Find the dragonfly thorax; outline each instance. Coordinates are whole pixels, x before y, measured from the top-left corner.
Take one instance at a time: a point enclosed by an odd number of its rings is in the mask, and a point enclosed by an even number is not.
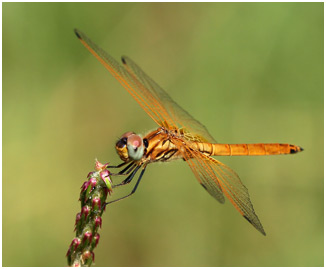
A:
[[[143,140],[141,136],[136,134],[132,132],[128,132],[124,134],[123,134],[116,144],[116,150],[119,156],[122,160],[126,162],[132,160],[138,161],[139,160],[143,157],[145,148]]]

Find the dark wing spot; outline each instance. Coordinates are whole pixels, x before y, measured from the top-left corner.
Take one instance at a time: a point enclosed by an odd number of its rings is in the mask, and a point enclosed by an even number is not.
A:
[[[257,224],[250,220],[247,216],[243,215],[244,218],[251,224],[259,231],[265,236],[266,236],[266,234],[263,228],[260,223],[259,223],[261,227],[260,229],[259,225],[257,228]]]
[[[76,29],[74,29],[74,31],[76,35],[79,39],[82,39],[80,35],[78,30]]]
[[[206,190],[207,190],[207,188],[204,184],[200,183],[201,186]]]
[[[126,61],[123,55],[121,58],[123,64],[126,64]]]
[[[248,222],[252,224],[251,220],[246,216],[244,214],[243,216]]]

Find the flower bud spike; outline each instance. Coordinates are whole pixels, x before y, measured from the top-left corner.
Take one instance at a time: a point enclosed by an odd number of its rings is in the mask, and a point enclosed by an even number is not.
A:
[[[98,231],[102,226],[102,219],[101,217],[105,209],[107,195],[112,193],[112,183],[109,170],[107,170],[108,163],[102,164],[96,160],[95,171],[88,173],[87,180],[82,184],[79,199],[81,203],[81,211],[75,216],[75,228],[76,236],[71,243],[66,254],[67,260],[69,266],[90,266],[94,260],[95,256],[93,250],[98,245],[100,236]]]

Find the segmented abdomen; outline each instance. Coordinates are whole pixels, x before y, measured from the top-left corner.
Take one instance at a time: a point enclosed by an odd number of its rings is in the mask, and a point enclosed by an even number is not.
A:
[[[297,146],[289,144],[271,143],[244,144],[221,144],[199,143],[194,143],[196,148],[200,151],[208,155],[215,156],[230,156],[253,155],[270,155],[289,154],[296,153],[302,151],[303,149]]]

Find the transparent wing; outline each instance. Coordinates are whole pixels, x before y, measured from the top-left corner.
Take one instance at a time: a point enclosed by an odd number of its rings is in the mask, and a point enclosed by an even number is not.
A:
[[[164,120],[167,113],[164,108],[158,109],[159,105],[158,103],[155,103],[155,100],[149,96],[144,96],[145,89],[141,88],[140,82],[136,80],[132,74],[131,74],[112,57],[90,40],[86,35],[79,31],[80,30],[75,29],[75,32],[80,41],[104,66],[120,83],[132,96],[140,105],[151,118],[160,126]]]
[[[127,57],[122,57],[123,67],[112,57],[94,43],[84,34],[78,30],[74,30],[81,42],[108,70],[132,96],[152,119],[160,126],[163,126],[169,129],[174,129],[183,130],[184,133],[187,133],[189,138],[198,141],[215,142],[214,138],[209,134],[205,126],[195,119],[187,112],[174,102],[170,96],[147,75],[142,71],[140,67]]]
[[[210,166],[206,164],[203,160],[190,157],[188,153],[188,157],[184,157],[187,162],[189,166],[199,182],[208,193],[221,203],[224,204],[225,200],[221,186],[218,180],[216,179],[214,171]]]
[[[181,107],[154,81],[135,63],[128,57],[124,56],[123,61],[124,65],[129,72],[133,74],[136,79],[143,85],[145,90],[143,95],[150,95],[161,107],[165,107],[165,111],[167,111],[169,120],[170,118],[175,126],[179,129],[183,129],[185,133],[192,134],[192,139],[189,136],[189,139],[198,141],[209,142],[215,142],[214,138],[210,135],[206,127],[198,121],[191,116],[188,112]]]
[[[196,176],[198,180],[209,193],[222,204],[224,201],[223,193],[227,197],[240,214],[259,231],[264,235],[266,235],[263,227],[259,220],[258,216],[255,213],[247,188],[244,186],[239,177],[232,169],[222,163],[211,157],[207,156],[199,151],[195,151],[186,146],[185,149],[184,158]]]

